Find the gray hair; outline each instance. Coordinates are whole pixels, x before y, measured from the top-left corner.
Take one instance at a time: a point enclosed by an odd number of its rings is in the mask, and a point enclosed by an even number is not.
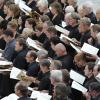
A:
[[[62,71],[60,70],[52,70],[51,73],[51,79],[52,77],[55,81],[56,82],[62,82],[63,76],[62,75]]]
[[[44,7],[48,7],[48,1],[46,0],[40,0],[37,2],[37,6],[40,6],[44,8]]]
[[[91,24],[91,22],[90,18],[84,17],[80,19],[79,23],[84,23],[82,24],[90,26]]]
[[[40,57],[48,57],[48,51],[44,50],[40,50],[37,52],[37,56]]]
[[[74,12],[72,12],[71,15],[72,18],[78,20],[80,20],[80,17],[78,13]]]
[[[93,12],[93,3],[89,1],[87,1],[82,5],[84,10],[85,8],[88,13],[89,13]]]
[[[72,6],[67,6],[65,9],[66,14],[67,13],[71,13],[75,11],[74,7]]]

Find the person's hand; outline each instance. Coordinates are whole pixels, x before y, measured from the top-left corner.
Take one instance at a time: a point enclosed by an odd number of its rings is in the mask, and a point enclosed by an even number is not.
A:
[[[48,90],[43,90],[40,92],[47,93],[48,93]]]
[[[75,44],[80,46],[81,43],[77,40],[77,39],[73,38],[72,39]]]
[[[86,100],[91,100],[91,96],[90,96],[89,92],[84,93],[83,94],[86,98]]]
[[[28,77],[25,75],[26,76],[21,76],[22,81],[28,81]]]

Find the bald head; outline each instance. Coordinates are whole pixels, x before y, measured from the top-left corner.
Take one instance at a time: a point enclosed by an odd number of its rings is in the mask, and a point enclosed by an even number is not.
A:
[[[62,43],[58,43],[55,47],[55,51],[57,55],[58,56],[62,56],[66,54],[67,53],[66,48]]]

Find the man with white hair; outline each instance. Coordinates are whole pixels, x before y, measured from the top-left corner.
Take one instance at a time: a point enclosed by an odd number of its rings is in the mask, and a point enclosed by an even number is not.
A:
[[[37,6],[39,10],[39,11],[45,15],[47,15],[51,20],[53,16],[50,11],[48,7],[49,3],[48,4],[48,0],[40,0],[37,2]]]
[[[62,63],[62,68],[64,68],[70,70],[72,67],[73,69],[73,59],[71,55],[69,55],[69,54],[66,49],[66,48],[62,43],[58,43],[55,47],[55,51],[56,55],[57,55],[55,59],[58,60],[60,60]]]
[[[63,76],[62,75],[62,71],[60,70],[53,70],[50,72],[51,76],[50,74],[51,84],[54,86],[57,84],[55,83],[62,82]]]
[[[93,24],[96,24],[97,22],[96,16],[95,15],[93,11],[93,6],[92,2],[88,1],[86,2],[82,5],[84,13],[85,13],[85,17],[91,18],[90,19]]]
[[[73,6],[75,10],[76,13],[77,11],[77,0],[67,0],[69,6]]]
[[[72,6],[67,6],[65,9],[65,13],[71,13],[75,11],[74,7]]]

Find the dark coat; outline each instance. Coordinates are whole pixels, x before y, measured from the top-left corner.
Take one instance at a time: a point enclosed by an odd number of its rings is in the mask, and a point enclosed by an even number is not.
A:
[[[20,69],[24,69],[27,70],[28,63],[27,63],[25,58],[28,51],[26,48],[25,50],[23,50],[17,53],[17,54],[13,62],[13,66]]]

